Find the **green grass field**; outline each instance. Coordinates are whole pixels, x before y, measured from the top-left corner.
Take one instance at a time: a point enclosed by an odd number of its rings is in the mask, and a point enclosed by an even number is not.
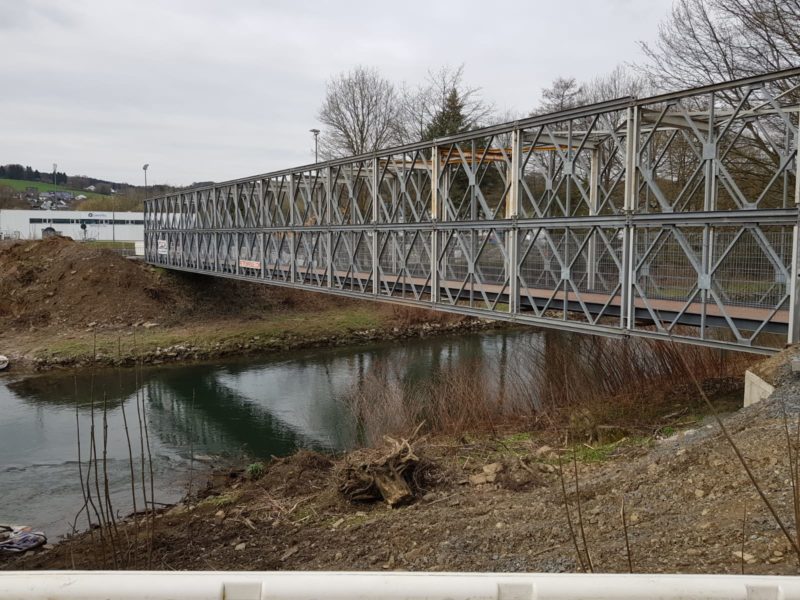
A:
[[[28,181],[0,178],[0,186],[6,186],[10,187],[16,191],[24,191],[29,187],[36,187],[40,193],[51,191],[73,191],[75,195],[82,194],[87,196],[87,198],[104,198],[108,197],[101,194],[80,190],[71,189],[62,185],[56,186],[50,183]]]

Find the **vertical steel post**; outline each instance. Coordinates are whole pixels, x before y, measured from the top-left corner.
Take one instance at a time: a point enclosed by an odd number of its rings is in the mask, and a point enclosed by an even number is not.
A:
[[[714,107],[715,99],[713,91],[709,97],[708,131],[703,147],[702,157],[705,162],[704,169],[705,173],[704,202],[703,211],[716,211],[716,191],[717,151],[714,126],[715,112]],[[706,328],[707,306],[711,281],[710,267],[712,263],[714,236],[713,227],[707,223],[703,226],[702,237],[701,272],[698,276],[698,286],[701,296],[700,338],[706,338]]]
[[[149,201],[145,200],[143,204],[143,230],[144,248],[144,252],[145,260],[148,262],[153,261],[149,250],[150,246],[150,242],[149,223],[148,215]]]
[[[519,196],[522,154],[521,147],[521,132],[516,126],[512,132],[511,167],[511,183],[506,204],[506,218],[512,221],[511,227],[506,231],[507,274],[509,283],[508,313],[518,314],[520,296],[519,292],[518,261],[519,233],[517,220],[519,215]]]
[[[625,329],[630,330],[634,329],[634,300],[635,258],[634,254],[635,246],[635,229],[631,218],[636,210],[638,149],[638,106],[632,106],[627,109],[626,140],[626,161],[624,211],[627,220],[622,231],[623,237],[621,287],[620,326]]]
[[[377,296],[380,292],[380,268],[378,252],[379,247],[378,240],[378,232],[377,228],[379,216],[379,205],[378,174],[379,162],[376,155],[371,161],[372,171],[370,179],[371,183],[372,210],[371,221],[372,227],[370,228],[371,240],[372,270],[373,288],[372,293]]]
[[[325,187],[326,207],[327,241],[326,269],[327,277],[327,287],[332,289],[334,276],[334,255],[333,246],[334,240],[333,227],[334,223],[333,214],[333,194],[332,169],[330,166],[325,168]]]
[[[265,278],[265,265],[266,261],[265,244],[265,235],[263,228],[266,226],[265,219],[266,210],[263,180],[259,179],[256,183],[255,190],[257,197],[257,216],[256,227],[260,230],[257,237],[259,249],[258,254],[260,265],[260,275],[261,280]]]
[[[234,227],[236,227],[236,231],[232,237],[235,241],[236,245],[236,261],[234,273],[240,276],[241,252],[242,235],[241,230],[243,226],[243,220],[239,208],[240,201],[238,184],[233,184],[232,188],[233,192],[234,208]]]
[[[589,194],[589,212],[590,216],[596,216],[598,213],[599,195],[600,163],[599,148],[596,146],[591,149],[590,159]],[[589,290],[594,290],[596,286],[597,262],[597,241],[598,236],[594,228],[590,228],[589,235],[591,236],[587,246],[587,273]]]
[[[289,221],[290,230],[285,232],[285,239],[289,241],[290,251],[290,282],[294,284],[296,280],[296,267],[295,252],[296,232],[294,228],[296,221],[295,215],[296,211],[295,201],[296,197],[296,186],[294,173],[289,173],[288,191]]]
[[[431,168],[430,172],[431,180],[431,254],[430,259],[431,263],[430,270],[431,283],[430,294],[431,303],[435,304],[440,301],[439,268],[439,233],[437,229],[437,225],[440,219],[442,213],[439,195],[439,186],[440,168],[438,152],[438,147],[434,144],[431,151]]]
[[[794,205],[798,213],[793,229],[793,236],[790,271],[789,294],[789,310],[787,344],[796,344],[800,342],[800,299],[798,294],[800,285],[798,279],[800,275],[800,129],[798,129],[797,146],[795,153],[795,166],[796,172],[795,177],[796,181],[794,199]]]
[[[213,234],[214,252],[214,272],[219,272],[219,244],[218,233],[216,230],[219,226],[218,195],[216,186],[212,186],[212,225],[215,229]]]
[[[188,196],[184,194],[184,206],[187,210],[181,210],[182,213],[180,225],[182,242],[182,256],[181,263],[183,267],[187,266],[186,240],[188,236],[190,253],[193,253],[193,242],[195,238],[194,231],[189,231],[190,228],[191,216],[195,211],[196,198],[197,192],[193,190]],[[197,264],[193,257],[189,257],[193,264]]]

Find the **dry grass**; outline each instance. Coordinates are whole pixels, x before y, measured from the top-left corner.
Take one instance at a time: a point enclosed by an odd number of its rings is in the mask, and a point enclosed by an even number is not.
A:
[[[441,367],[429,377],[416,382],[405,377],[406,365],[377,362],[347,398],[362,427],[364,442],[375,445],[383,435],[405,435],[423,421],[425,432],[458,435],[470,432],[492,432],[510,427],[549,431],[561,437],[585,441],[610,441],[629,435],[653,435],[666,426],[688,422],[705,412],[702,402],[687,380],[683,364],[692,365],[693,373],[711,396],[720,398],[739,390],[744,369],[752,362],[752,357],[698,346],[678,345],[642,339],[616,340],[588,336],[547,335],[541,345],[532,345],[514,352],[502,369],[484,358]]]

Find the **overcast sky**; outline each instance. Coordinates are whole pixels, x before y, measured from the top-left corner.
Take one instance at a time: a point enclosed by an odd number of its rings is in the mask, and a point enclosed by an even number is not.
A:
[[[313,162],[313,142],[309,129],[320,125],[315,118],[330,76],[359,64],[375,67],[395,82],[421,83],[430,67],[465,64],[465,79],[501,110],[528,111],[536,104],[542,89],[559,75],[588,79],[641,56],[637,42],[653,40],[672,0],[438,0],[381,2],[242,0],[133,1],[97,0],[0,0],[0,74],[0,164],[17,162],[48,171],[55,161],[60,171],[141,185],[143,163],[149,163],[148,182],[181,185],[203,180],[225,180]]]

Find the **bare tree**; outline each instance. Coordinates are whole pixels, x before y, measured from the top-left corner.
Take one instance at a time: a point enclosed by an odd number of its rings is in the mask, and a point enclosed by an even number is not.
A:
[[[585,103],[584,92],[584,86],[578,82],[574,77],[569,78],[557,77],[552,83],[550,87],[542,89],[542,96],[538,108],[531,114],[544,114],[568,109]]]
[[[654,85],[662,89],[676,89],[734,79],[748,75],[790,67],[800,63],[800,2],[796,0],[677,0],[669,17],[660,27],[658,37],[654,44],[641,43],[642,48],[649,60],[641,69]]]
[[[676,0],[670,15],[660,27],[657,40],[653,45],[641,44],[649,61],[641,67],[641,71],[656,89],[679,89],[759,74],[800,64],[800,0]],[[726,168],[736,173],[738,184],[746,193],[757,195],[767,188],[783,158],[778,149],[785,134],[785,121],[777,118],[743,122],[741,133],[729,133],[730,147],[725,156]],[[694,159],[687,142],[671,143],[667,159],[675,174],[674,179],[677,185],[682,185],[693,171]],[[750,91],[740,87],[716,92],[713,97],[715,104],[748,108],[762,101],[760,95],[751,96]],[[765,83],[767,97],[783,94],[782,102],[790,105],[800,100],[800,94],[787,79]],[[698,109],[704,110],[710,101],[707,95],[692,99]]]
[[[393,84],[381,76],[376,69],[360,66],[334,77],[327,84],[326,96],[317,116],[325,128],[320,138],[320,153],[327,158],[361,154],[393,145],[399,141],[398,128],[400,113],[398,95]]]
[[[731,18],[740,20],[749,43],[742,50],[745,62],[756,67],[760,70],[777,70],[797,65],[800,61],[800,2],[796,0],[731,0],[724,2],[717,1],[720,10]]]
[[[647,79],[633,69],[623,65],[619,65],[607,74],[598,76],[582,85],[583,90],[582,99],[588,103],[596,103],[616,99],[626,96],[645,97],[651,93],[652,89]]]

